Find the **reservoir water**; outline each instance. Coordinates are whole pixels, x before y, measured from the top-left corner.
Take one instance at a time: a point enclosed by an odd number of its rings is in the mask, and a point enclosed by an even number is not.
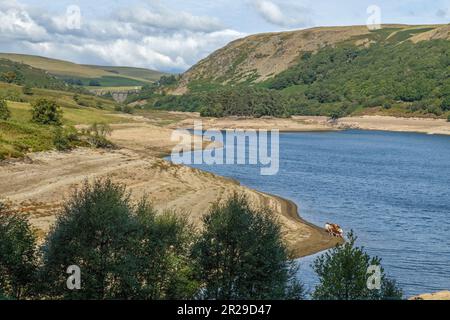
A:
[[[364,246],[370,254],[379,256],[388,274],[396,279],[403,289],[406,296],[441,290],[450,290],[450,136],[438,136],[410,133],[400,133],[350,130],[339,132],[307,133],[280,133],[280,161],[278,174],[271,176],[260,176],[260,168],[255,165],[192,165],[194,167],[239,180],[242,185],[290,199],[298,205],[300,215],[307,220],[320,226],[329,221],[341,225],[344,231],[354,230],[358,237],[358,244]],[[314,257],[299,258],[301,268],[299,276],[308,289],[313,289],[317,280],[312,271],[310,265]]]

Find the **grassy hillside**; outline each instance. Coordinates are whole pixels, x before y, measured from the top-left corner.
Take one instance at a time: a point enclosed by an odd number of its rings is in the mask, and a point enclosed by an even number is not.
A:
[[[54,89],[65,90],[69,89],[66,83],[55,77],[50,75],[44,71],[40,69],[35,68],[25,64],[11,61],[6,59],[0,58],[0,81],[10,83],[21,85],[26,85],[31,87],[48,88]]]
[[[75,130],[70,126],[78,124],[109,123],[121,122],[123,118],[113,115],[114,111],[115,105],[112,101],[93,96],[54,90],[40,89],[32,88],[32,94],[28,95],[23,94],[22,87],[12,84],[0,83],[0,99],[7,99],[7,104],[11,114],[11,118],[7,120],[0,120],[0,159],[11,157],[19,157],[28,152],[51,150],[55,148],[55,144],[56,128],[53,126],[41,125],[31,122],[31,104],[38,99],[43,98],[53,100],[61,107],[64,132],[65,131],[69,132]]]
[[[324,115],[336,117],[355,114],[375,114],[448,118],[450,110],[450,26],[401,26],[393,25],[374,31],[363,30],[359,27],[321,28],[283,33],[252,36],[226,46],[198,64],[181,77],[178,88],[185,86],[189,91],[176,97],[154,95],[149,100],[149,107],[174,110],[200,111],[204,115],[218,116],[239,115],[252,116],[277,115]],[[298,52],[285,70],[261,77],[248,79],[237,71],[243,64],[258,63],[242,56],[244,43],[253,48],[266,47],[265,42],[274,37],[287,40],[301,35],[307,40],[297,45],[303,48]],[[283,51],[276,53],[269,50],[265,55],[282,60],[287,57]],[[209,59],[215,58],[215,64],[207,68]],[[221,77],[217,68],[228,69]],[[333,43],[318,41],[333,38]],[[199,78],[192,78],[194,72]],[[237,60],[227,60],[237,56]],[[229,69],[233,64],[236,68]],[[254,86],[254,90],[247,89]]]
[[[160,79],[160,77],[168,74],[161,72],[147,69],[143,68],[123,67],[106,66],[86,65],[86,67],[102,70],[107,72],[135,79],[142,79],[150,81],[156,81]]]
[[[414,42],[435,39],[449,39],[449,25],[416,26],[400,25],[384,25],[382,29],[374,32],[368,30],[367,26],[335,27],[325,27],[286,32],[258,34],[234,41],[213,53],[195,65],[182,76],[175,93],[180,95],[200,83],[236,84],[241,83],[257,83],[265,81],[286,70],[296,64],[300,55],[305,52],[315,52],[324,47],[346,42],[358,46],[364,47],[374,43],[400,43],[408,39]]]
[[[77,84],[88,86],[91,81],[95,81],[101,86],[141,86],[152,82],[158,79],[163,74],[159,72],[142,68],[122,67],[109,67],[82,65],[66,61],[37,56],[20,54],[0,53],[0,58],[7,59],[32,66],[32,67],[44,70],[53,75],[61,79]],[[76,83],[80,81],[82,83]]]

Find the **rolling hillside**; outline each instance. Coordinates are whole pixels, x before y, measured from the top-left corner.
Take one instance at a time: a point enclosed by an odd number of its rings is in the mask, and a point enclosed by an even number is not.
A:
[[[114,67],[98,66],[82,65],[66,61],[37,56],[20,54],[0,53],[0,58],[7,59],[32,66],[32,67],[44,70],[50,74],[67,81],[76,82],[85,86],[89,86],[90,81],[95,81],[101,86],[109,87],[122,86],[141,86],[152,82],[159,79],[164,73],[147,69],[127,67]]]
[[[269,79],[295,65],[303,52],[315,52],[321,48],[346,42],[362,47],[375,43],[400,43],[406,40],[410,40],[415,43],[426,40],[443,39],[450,39],[450,25],[415,26],[401,25],[384,25],[382,29],[370,32],[366,26],[332,27],[323,27],[287,32],[258,34],[236,40],[216,51],[183,74],[178,86],[172,93],[179,94],[186,93],[191,86],[195,86],[199,82],[213,82],[223,84],[229,84],[247,82],[261,82]]]

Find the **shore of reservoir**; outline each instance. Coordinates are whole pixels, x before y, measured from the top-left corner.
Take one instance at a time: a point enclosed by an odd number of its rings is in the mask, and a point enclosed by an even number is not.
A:
[[[200,230],[202,226],[202,218],[213,203],[224,200],[236,192],[246,195],[254,207],[265,206],[271,208],[280,224],[283,237],[294,259],[333,247],[342,240],[331,236],[322,229],[307,222],[300,218],[296,205],[290,201],[242,186],[236,181],[183,165],[176,165],[160,158],[169,153],[177,142],[171,141],[172,130],[143,121],[137,121],[112,125],[113,132],[110,138],[120,149],[114,150],[105,150],[80,148],[67,152],[58,152],[54,151],[29,154],[26,159],[3,162],[0,166],[0,193],[2,198],[7,200],[18,210],[30,216],[30,220],[42,240],[53,225],[64,201],[70,196],[74,189],[82,184],[86,179],[90,180],[101,177],[110,177],[113,181],[125,184],[132,195],[133,199],[138,199],[145,195],[149,197],[157,210],[176,210],[187,216]]]
[[[273,118],[269,117],[257,118],[228,117],[224,118],[201,118],[197,113],[187,113],[185,119],[176,123],[171,127],[192,128],[195,120],[202,121],[203,129],[213,129],[224,130],[229,129],[256,130],[260,129],[265,130],[277,129],[281,132],[309,132],[334,131],[351,129],[366,130],[392,131],[397,132],[413,132],[429,134],[435,134],[450,135],[450,123],[443,119],[421,118],[403,118],[397,117],[372,115],[348,117],[341,118],[335,121],[330,121],[329,117],[319,116],[293,116],[289,118]]]

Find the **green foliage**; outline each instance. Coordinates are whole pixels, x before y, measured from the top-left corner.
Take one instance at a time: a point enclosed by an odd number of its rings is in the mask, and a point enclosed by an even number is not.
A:
[[[175,84],[177,81],[177,79],[175,75],[162,75],[158,82],[161,86],[169,86]]]
[[[447,117],[447,122],[450,122],[450,113]]]
[[[22,87],[22,93],[26,95],[33,95],[33,92],[31,86],[27,85],[26,85]]]
[[[37,267],[36,242],[36,238],[28,221],[26,216],[12,211],[0,202],[0,295],[8,296],[17,299],[24,299],[31,295]]]
[[[370,257],[364,250],[364,248],[355,246],[356,238],[351,231],[346,243],[327,252],[318,257],[314,262],[313,267],[319,278],[320,283],[316,287],[313,296],[314,299],[325,300],[359,300],[366,299],[375,300],[398,299],[402,299],[402,291],[397,287],[396,282],[386,277],[383,269],[381,267],[381,289],[368,290],[367,285],[369,274],[367,274],[368,267],[372,265],[381,266],[381,260],[377,257]]]
[[[193,267],[189,257],[192,228],[185,220],[174,213],[163,213],[159,215],[145,200],[140,201],[136,206],[132,205],[124,186],[113,183],[108,179],[95,181],[91,184],[85,183],[66,204],[53,229],[48,236],[44,248],[43,267],[41,271],[42,281],[46,284],[42,291],[41,295],[55,298],[78,299],[183,299],[191,298],[198,290],[197,282],[191,280]],[[66,268],[70,265],[77,265],[81,268],[82,286],[81,290],[66,290]]]
[[[53,144],[58,151],[66,151],[72,149],[76,144],[79,140],[78,134],[75,128],[71,127],[67,128],[55,127],[54,130]]]
[[[185,111],[199,111],[202,116],[221,117],[228,116],[257,117],[268,116],[283,117],[288,116],[288,110],[285,108],[283,96],[277,91],[254,87],[246,86],[239,86],[235,87],[224,87],[212,91],[187,94],[180,96],[174,96],[170,95],[161,97],[153,104],[153,108],[159,109]]]
[[[197,293],[199,285],[194,276],[194,270],[190,255],[191,244],[194,240],[193,235],[194,227],[188,222],[187,218],[173,212],[166,212],[159,214],[143,199],[136,208],[136,217],[139,227],[133,251],[136,257],[135,272],[137,286],[136,298],[141,299],[191,299]]]
[[[114,144],[106,138],[111,135],[112,131],[111,127],[105,123],[94,123],[86,129],[82,131],[82,135],[86,137],[89,144],[94,147],[99,148],[114,148]]]
[[[441,105],[441,109],[444,111],[449,111],[450,109],[450,95],[446,96],[442,99]]]
[[[296,65],[267,81],[264,85],[270,89],[282,90],[288,101],[287,107],[292,113],[305,114],[318,114],[323,115],[330,114],[330,110],[339,110],[344,114],[352,113],[359,106],[366,108],[388,106],[396,100],[406,107],[409,103],[431,101],[438,99],[445,90],[449,74],[448,63],[448,53],[450,49],[450,42],[445,40],[422,41],[416,44],[408,41],[401,43],[381,43],[373,44],[369,47],[358,47],[354,45],[340,45],[336,47],[326,47],[313,54],[309,53],[303,54]],[[405,111],[416,112],[424,114],[432,113],[436,115],[441,115],[448,105],[447,101],[443,101],[442,105],[435,104],[429,109],[418,109],[414,111],[405,107]]]
[[[7,102],[4,100],[0,100],[0,120],[7,120],[9,119],[11,115],[7,105]]]
[[[55,101],[51,100],[43,99],[37,99],[32,105],[32,121],[39,124],[50,125],[61,125],[62,112],[60,108]]]
[[[133,219],[128,195],[123,186],[114,184],[109,180],[96,180],[91,186],[86,182],[82,188],[76,191],[71,199],[65,204],[62,214],[58,216],[56,224],[46,240],[44,251],[42,277],[47,286],[44,291],[47,295],[57,297],[83,299],[127,298],[130,293],[130,278],[129,273],[132,260],[131,254],[134,242],[131,236],[137,230],[137,226]],[[67,276],[66,270],[69,265],[76,265],[81,268],[82,276],[82,290],[67,290],[66,285]]]
[[[0,81],[20,85],[26,85],[31,87],[40,88],[54,89],[59,90],[71,90],[71,87],[66,85],[64,82],[50,75],[43,70],[31,67],[31,66],[24,64],[5,59],[0,59]]]
[[[100,81],[96,80],[90,80],[89,82],[89,86],[101,86]]]
[[[193,251],[198,265],[198,277],[204,285],[201,296],[206,299],[277,299],[302,297],[302,288],[293,278],[296,269],[288,260],[288,255],[281,238],[280,227],[268,210],[255,210],[251,208],[246,198],[235,194],[223,205],[215,204],[203,220],[204,224],[204,230],[195,246]]]

